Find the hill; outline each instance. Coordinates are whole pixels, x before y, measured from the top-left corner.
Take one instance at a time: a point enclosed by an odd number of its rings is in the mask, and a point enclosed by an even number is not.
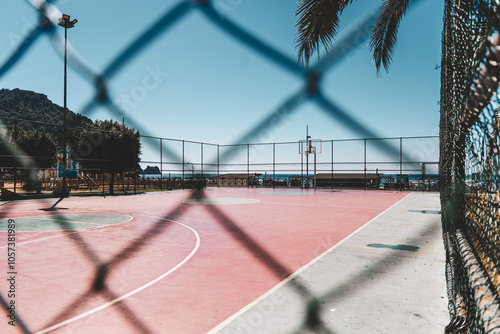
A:
[[[2,118],[14,118],[32,121],[63,125],[63,114],[64,108],[55,104],[48,99],[46,95],[30,91],[16,89],[12,90],[6,89],[0,89],[0,119],[7,127],[11,132],[14,128],[14,121],[1,119]],[[18,129],[27,131],[37,129],[41,131],[49,133],[54,138],[59,138],[62,133],[62,126],[57,126],[24,122],[18,122]],[[86,117],[68,110],[67,117],[67,122],[68,126],[80,126],[84,123],[93,123],[90,119]]]

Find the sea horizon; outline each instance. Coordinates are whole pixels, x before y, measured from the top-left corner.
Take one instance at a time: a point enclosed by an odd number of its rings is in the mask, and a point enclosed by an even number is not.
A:
[[[288,179],[294,176],[298,176],[307,177],[306,173],[282,174],[263,173],[265,174],[258,175],[256,179],[270,179],[281,180]],[[174,178],[178,178],[183,179],[183,173],[161,173],[163,179]],[[403,173],[403,175],[408,175],[409,181],[417,181],[421,179],[423,174],[419,173]],[[238,173],[204,173],[203,176],[205,178],[210,178],[215,177],[220,175],[235,174],[247,174],[243,172]],[[184,179],[198,178],[202,175],[198,174],[184,173]],[[388,174],[381,173],[384,179],[392,178],[396,179],[398,174],[400,173]],[[154,178],[160,178],[160,174],[145,174],[140,176],[149,179]],[[425,174],[425,179],[439,179],[439,174]],[[358,172],[352,172],[347,174],[363,174],[363,170]],[[371,174],[376,173],[373,171],[367,171],[367,174]],[[309,173],[309,177],[313,177],[315,173]],[[338,174],[344,174],[347,172],[338,172]],[[250,176],[255,173],[250,172]],[[324,173],[323,171],[318,173]]]

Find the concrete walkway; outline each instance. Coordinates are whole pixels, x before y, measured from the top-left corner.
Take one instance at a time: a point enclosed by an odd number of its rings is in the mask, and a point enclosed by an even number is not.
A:
[[[276,333],[337,333],[346,334],[355,333],[372,334],[376,333],[393,334],[400,333],[417,334],[442,333],[449,320],[447,306],[445,275],[445,256],[441,232],[439,193],[415,193],[411,194],[339,244],[296,273],[293,278],[278,286],[210,332],[223,334]],[[308,308],[311,315],[313,327],[304,324],[308,316]],[[298,293],[297,285],[307,287],[307,293]],[[315,323],[315,313],[320,318]]]

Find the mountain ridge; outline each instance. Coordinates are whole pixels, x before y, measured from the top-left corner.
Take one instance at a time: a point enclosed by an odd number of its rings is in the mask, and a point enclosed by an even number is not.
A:
[[[28,131],[37,129],[41,131],[49,133],[54,138],[59,138],[62,134],[62,128],[64,113],[64,108],[50,101],[47,95],[17,88],[12,90],[8,89],[0,89],[0,118],[9,131],[14,131],[15,124],[13,120],[6,120],[5,118],[24,120],[18,122],[18,130]],[[92,120],[79,114],[75,113],[68,109],[67,116],[67,126],[81,126],[85,123],[92,123]],[[59,125],[39,124],[34,122],[50,123]]]

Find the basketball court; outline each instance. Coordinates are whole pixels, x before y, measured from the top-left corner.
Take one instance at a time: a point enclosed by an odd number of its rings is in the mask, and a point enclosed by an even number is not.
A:
[[[15,301],[18,326],[14,328],[5,321],[0,323],[0,333],[20,333],[19,322],[33,333],[207,333],[223,323],[276,287],[286,286],[307,298],[309,291],[290,278],[355,234],[387,210],[411,194],[407,192],[338,190],[300,190],[253,188],[218,188],[202,191],[177,191],[113,197],[68,198],[58,203],[54,210],[49,209],[57,200],[37,200],[0,203],[0,244],[6,254],[8,240],[7,227],[9,220],[15,222],[16,245],[15,274]],[[3,282],[9,278],[5,259],[0,278]],[[2,295],[7,296],[9,291],[2,291]]]

